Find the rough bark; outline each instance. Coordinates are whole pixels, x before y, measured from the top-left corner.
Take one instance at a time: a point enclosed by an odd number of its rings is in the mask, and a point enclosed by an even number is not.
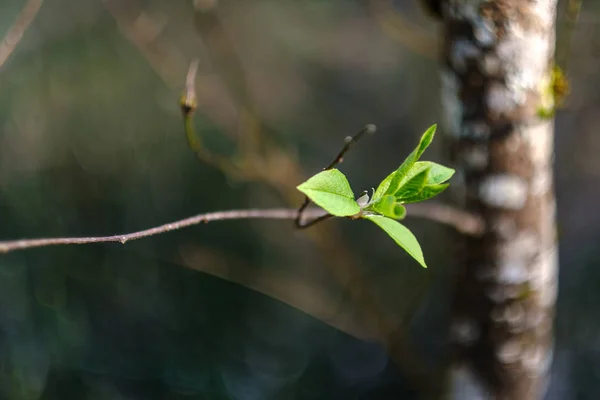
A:
[[[553,121],[538,117],[539,110],[552,106],[552,96],[548,93],[554,50],[556,0],[447,0],[442,6],[444,40],[442,70],[444,118],[454,164],[460,172],[460,200],[467,211],[480,214],[485,219],[486,229],[482,236],[467,238],[456,276],[450,333],[451,347],[451,397],[457,399],[537,399],[543,396],[552,355],[552,319],[557,287],[557,250],[554,225],[555,201],[552,181]]]

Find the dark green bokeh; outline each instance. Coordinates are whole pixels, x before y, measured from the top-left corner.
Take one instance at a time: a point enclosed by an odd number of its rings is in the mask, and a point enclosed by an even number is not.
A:
[[[355,338],[274,299],[205,272],[215,266],[231,268],[257,282],[272,273],[290,277],[311,275],[332,298],[339,299],[339,313],[354,313],[353,306],[314,245],[288,221],[231,221],[195,227],[130,243],[46,248],[0,256],[0,399],[382,399],[413,398],[410,387],[377,343]],[[225,129],[232,124],[230,108],[242,100],[231,98],[217,79],[205,45],[194,27],[192,2],[148,1],[99,2],[47,1],[8,62],[0,68],[0,239],[48,236],[109,234],[138,230],[202,212],[226,209],[290,206],[265,184],[234,181],[212,167],[199,163],[186,144],[177,102],[184,84],[187,62],[200,57],[199,85],[206,85],[195,123],[208,148],[222,154],[233,154],[235,141]],[[436,56],[417,55],[384,33],[364,1],[288,1],[220,1],[222,13],[245,67],[253,99],[273,142],[280,143],[309,175],[320,170],[340,148],[343,138],[374,122],[380,130],[351,151],[341,168],[357,192],[377,184],[406,157],[426,127],[440,121]],[[597,292],[600,226],[596,211],[600,193],[595,183],[600,177],[596,59],[597,42],[580,39],[594,36],[597,12],[595,3],[585,10],[575,33],[569,71],[574,92],[566,110],[558,112],[556,161],[561,251],[561,290],[558,307],[556,359],[548,398],[598,398]],[[398,324],[412,320],[412,332],[421,351],[434,363],[443,353],[449,275],[453,264],[453,245],[446,240],[447,229],[431,222],[407,220],[422,245],[429,268],[425,271],[367,222],[328,221]],[[158,21],[156,39],[172,52],[145,52],[128,34],[126,22],[115,22],[115,12],[127,21]],[[401,14],[435,36],[435,24],[420,13],[417,4],[402,4]],[[24,2],[4,0],[0,6],[0,33],[7,30]],[[433,144],[429,159],[442,160],[444,151],[442,142]]]

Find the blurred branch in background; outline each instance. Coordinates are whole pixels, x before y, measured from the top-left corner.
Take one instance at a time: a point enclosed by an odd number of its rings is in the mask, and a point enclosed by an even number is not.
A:
[[[189,67],[186,79],[185,91],[180,101],[180,107],[184,121],[184,126],[187,142],[190,147],[200,161],[221,171],[227,176],[240,180],[248,176],[249,171],[243,171],[241,167],[228,158],[214,154],[205,148],[202,143],[201,139],[196,133],[194,127],[194,119],[191,117],[197,108],[196,87],[195,83],[198,66],[198,61],[194,60]]]
[[[170,88],[180,87],[180,79],[188,65],[187,59],[174,43],[165,38],[160,36],[166,22],[156,20],[150,15],[142,10],[132,10],[126,6],[131,3],[112,0],[104,0],[103,3],[106,9],[114,18],[121,32],[140,52],[150,66]]]
[[[181,78],[188,69],[189,61],[178,45],[161,35],[166,22],[162,21],[143,9],[131,8],[130,3],[112,0],[104,0],[103,4],[108,12],[116,21],[119,29],[124,37],[137,48],[140,53],[170,90],[181,90]],[[199,77],[203,80],[196,86],[195,99],[201,106],[202,114],[223,131],[228,137],[235,137],[236,124],[230,122],[236,118],[235,106],[231,105],[220,82],[215,79],[216,75],[212,74]],[[194,77],[198,71],[194,70]]]
[[[222,78],[230,93],[230,97],[237,103],[238,114],[237,135],[239,150],[244,166],[250,166],[256,161],[253,156],[260,152],[260,146],[264,145],[263,130],[258,113],[251,95],[246,71],[235,44],[225,26],[216,0],[198,0],[194,2],[195,10],[194,16],[196,29],[208,51],[213,67]]]
[[[28,0],[20,13],[5,35],[0,43],[0,68],[5,63],[14,50],[40,9],[43,3],[43,0]]]
[[[380,27],[388,36],[416,54],[429,58],[436,59],[437,55],[438,44],[437,37],[416,24],[412,24],[397,11],[395,10],[392,0],[370,0],[369,5],[376,20]]]

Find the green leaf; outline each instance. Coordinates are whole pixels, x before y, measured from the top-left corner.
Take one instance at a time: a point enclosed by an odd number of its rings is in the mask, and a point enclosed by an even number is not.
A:
[[[414,203],[423,201],[427,200],[436,196],[445,190],[450,184],[441,184],[439,185],[434,185],[426,186],[417,194],[413,196],[404,198],[401,199],[402,203],[408,204],[409,203]]]
[[[373,196],[373,199],[378,199],[383,197],[386,193],[394,176],[396,175],[397,171],[395,171],[391,173],[380,183]]]
[[[415,151],[417,152],[416,159],[417,160],[420,158],[423,153],[431,143],[432,142],[437,128],[437,124],[434,124],[426,130],[426,131],[423,135],[417,148]]]
[[[437,126],[434,124],[424,133],[416,149],[412,151],[409,155],[396,171],[393,172],[381,182],[376,191],[374,197],[376,199],[388,194],[394,194],[399,189],[401,181],[419,159],[428,146],[430,145],[433,139]]]
[[[445,182],[451,178],[454,174],[455,170],[433,162],[421,162],[427,165],[430,169],[427,185],[437,185]]]
[[[396,219],[404,219],[406,215],[407,212],[406,207],[399,203],[396,203],[394,209],[395,220]]]
[[[403,225],[397,221],[383,216],[370,215],[363,217],[378,225],[382,229],[401,247],[418,262],[424,267],[427,268],[420,245],[414,235]]]
[[[403,179],[399,183],[399,188],[394,195],[399,198],[401,198],[403,203],[422,201],[430,198],[442,192],[447,186],[437,186],[454,176],[455,170],[433,162],[425,161],[417,161],[413,166],[405,175]],[[428,168],[429,172],[423,188],[424,192],[422,196],[418,192],[409,192],[405,185],[410,182],[409,186],[413,186],[419,183],[420,177],[417,175],[421,173]],[[386,178],[390,180],[395,172]],[[425,189],[431,186],[433,188],[425,190]]]
[[[405,182],[401,183],[399,188],[394,194],[397,200],[401,200],[406,197],[411,197],[417,195],[425,186],[427,182],[429,175],[430,167],[422,168],[422,164],[414,167],[412,171],[410,171]]]
[[[405,207],[400,204],[396,202],[396,198],[392,195],[386,195],[381,198],[366,209],[368,211],[372,211],[387,217],[395,219],[401,219],[405,217],[406,213]]]
[[[306,195],[316,204],[334,216],[349,216],[354,215],[360,212],[360,207],[354,199],[354,195],[345,175],[335,168],[318,173],[297,187],[297,189]]]

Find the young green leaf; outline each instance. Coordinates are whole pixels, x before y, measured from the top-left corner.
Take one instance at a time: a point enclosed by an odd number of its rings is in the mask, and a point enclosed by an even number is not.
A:
[[[401,187],[395,194],[396,198],[403,203],[412,203],[427,200],[441,193],[447,188],[448,184],[441,184],[453,176],[455,170],[433,162],[423,161],[418,161],[413,167],[406,177],[406,182],[401,182]],[[424,186],[419,190],[417,186],[422,178],[421,175],[424,171],[428,171],[427,177]]]
[[[394,171],[388,175],[379,185],[376,190],[373,196],[373,200],[379,199],[383,197],[386,193],[394,176],[396,175],[397,171]]]
[[[386,195],[381,198],[370,206],[366,208],[366,211],[371,211],[393,219],[401,219],[405,217],[406,213],[406,208],[401,204],[397,203],[396,198],[392,195]]]
[[[450,179],[454,174],[455,170],[433,162],[419,162],[427,165],[430,169],[427,185],[435,185],[443,183]]]
[[[437,127],[437,125],[432,125],[423,135],[416,149],[412,151],[409,155],[396,171],[393,172],[381,182],[376,191],[374,197],[376,199],[388,194],[394,194],[399,189],[401,181],[419,159],[423,153],[432,141]]]
[[[332,169],[323,171],[315,175],[297,187],[297,189],[306,195],[316,204],[334,216],[349,216],[354,215],[360,212],[360,207],[354,199],[354,195],[345,175],[336,169]]]
[[[368,215],[364,217],[376,224],[381,228],[401,247],[418,262],[424,267],[427,268],[420,245],[414,235],[402,224],[392,219],[382,216],[372,215]]]
[[[434,124],[426,130],[426,131],[423,135],[417,148],[415,151],[417,152],[416,159],[417,160],[420,158],[423,153],[431,143],[432,142],[437,128],[437,124]]]
[[[389,214],[393,214],[394,205],[395,201],[395,197],[392,195],[385,195],[369,206],[364,210],[368,211],[372,211],[382,215],[389,216]]]
[[[401,200],[406,197],[411,197],[417,195],[425,186],[428,180],[430,169],[429,167],[425,168],[421,168],[420,165],[418,168],[414,168],[416,171],[409,173],[408,178],[399,188],[394,194],[394,195],[397,200]]]
[[[400,203],[395,203],[394,210],[394,219],[404,219],[406,215],[407,211],[405,206]]]
[[[441,184],[439,185],[435,185],[425,186],[419,193],[414,195],[414,196],[402,198],[401,202],[405,204],[419,202],[427,200],[436,196],[445,190],[450,184]]]

